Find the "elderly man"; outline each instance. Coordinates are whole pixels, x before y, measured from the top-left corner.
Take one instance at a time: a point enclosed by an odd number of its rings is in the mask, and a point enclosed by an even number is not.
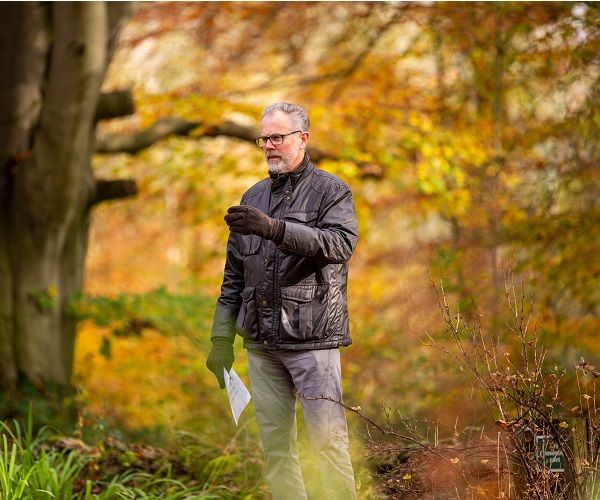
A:
[[[224,388],[223,368],[229,370],[233,362],[233,344],[236,333],[240,334],[248,353],[249,373],[255,410],[266,460],[266,477],[275,500],[294,500],[307,498],[298,458],[296,435],[296,398],[298,394],[312,446],[318,455],[324,498],[356,499],[354,476],[348,450],[348,434],[344,409],[334,402],[342,399],[339,347],[350,345],[347,299],[348,262],[358,241],[358,231],[351,191],[341,179],[316,168],[311,162],[306,151],[309,134],[309,120],[305,108],[287,103],[277,103],[267,107],[261,116],[260,136],[255,142],[263,149],[270,176],[252,187],[243,195],[240,206],[230,206],[224,218],[230,229],[222,290],[216,308],[211,337],[213,347],[206,364]]]

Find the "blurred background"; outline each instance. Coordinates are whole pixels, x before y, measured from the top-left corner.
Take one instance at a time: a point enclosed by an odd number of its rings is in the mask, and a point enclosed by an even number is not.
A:
[[[478,403],[473,383],[454,359],[424,344],[450,342],[433,285],[442,285],[450,307],[511,352],[516,342],[507,324],[511,316],[506,299],[507,276],[514,275],[516,294],[535,304],[530,327],[538,330],[548,351],[547,364],[570,370],[582,359],[597,359],[600,298],[599,151],[600,109],[600,12],[593,2],[528,3],[280,2],[139,3],[124,27],[102,88],[103,92],[130,90],[136,107],[132,115],[101,121],[93,169],[98,178],[135,178],[140,192],[135,197],[103,203],[93,210],[76,347],[74,380],[82,407],[81,424],[90,435],[106,433],[168,446],[193,437],[209,455],[236,454],[260,466],[260,452],[251,409],[235,429],[225,394],[205,367],[213,308],[219,293],[228,232],[222,216],[247,188],[267,175],[261,151],[250,141],[263,107],[278,100],[301,104],[310,111],[313,159],[318,166],[343,178],[353,189],[361,237],[350,265],[349,296],[353,345],[342,352],[345,400],[376,421],[393,423],[407,416],[460,428],[494,426]],[[362,466],[365,423],[358,415],[348,414],[362,484],[369,483],[369,474]],[[579,401],[573,377],[564,378],[565,398]],[[238,345],[235,368],[247,382],[244,351]]]

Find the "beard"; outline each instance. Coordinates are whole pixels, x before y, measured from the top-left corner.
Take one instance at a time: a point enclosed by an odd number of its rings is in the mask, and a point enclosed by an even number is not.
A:
[[[275,161],[274,162],[273,160],[268,162],[269,170],[270,173],[277,174],[281,174],[285,173],[289,171],[289,166],[281,160]]]
[[[279,151],[271,153],[271,158],[267,157],[267,161],[269,172],[276,174],[281,174],[286,173],[292,170],[297,166],[294,162],[299,152],[299,148],[298,150],[291,151],[287,154]]]

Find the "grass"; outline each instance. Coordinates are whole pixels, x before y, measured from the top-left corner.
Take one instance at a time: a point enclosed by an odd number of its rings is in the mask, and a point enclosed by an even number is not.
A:
[[[48,450],[41,446],[47,433],[47,428],[43,428],[34,438],[32,431],[32,417],[30,411],[24,433],[16,422],[13,428],[0,421],[1,436],[0,445],[0,497],[7,499],[50,498],[73,498],[73,483],[86,464],[86,459],[78,456],[73,452],[64,454],[52,449]]]
[[[245,489],[228,487],[228,474],[238,469],[245,470],[237,453],[218,454],[218,450],[211,450],[215,455],[207,460],[195,471],[189,472],[178,458],[153,450],[145,456],[136,448],[129,449],[122,443],[93,448],[76,439],[64,438],[49,427],[43,427],[34,437],[32,411],[23,427],[15,421],[11,425],[0,421],[0,498],[13,500],[30,499],[86,500],[93,499],[198,499],[259,498],[257,482]],[[188,455],[188,464],[193,456],[198,457],[197,450]],[[157,459],[150,460],[151,455]]]

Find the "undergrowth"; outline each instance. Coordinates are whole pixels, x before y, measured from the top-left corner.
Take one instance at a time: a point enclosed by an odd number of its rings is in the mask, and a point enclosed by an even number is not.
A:
[[[443,286],[434,286],[445,327],[441,335],[426,334],[423,345],[440,351],[452,359],[471,387],[469,403],[478,410],[484,426],[467,429],[444,426],[434,421],[420,420],[386,409],[385,423],[379,424],[362,414],[359,407],[345,407],[364,418],[374,433],[367,436],[369,458],[381,492],[393,499],[444,498],[461,498],[539,500],[590,500],[600,498],[600,409],[596,404],[596,382],[600,377],[600,371],[583,360],[569,369],[561,369],[547,359],[547,350],[540,329],[534,326],[534,304],[516,284],[509,269],[505,275],[505,295],[510,315],[503,331],[489,332],[479,323],[482,316],[474,304],[473,315],[465,316],[450,307]],[[577,381],[579,405],[574,406],[565,389],[566,378]]]
[[[177,453],[144,445],[127,444],[110,438],[96,446],[91,446],[76,438],[62,436],[49,427],[44,427],[34,435],[32,414],[30,410],[26,424],[0,422],[0,500],[38,500],[49,498],[61,500],[116,499],[165,499],[169,500],[190,499],[257,499],[263,497],[260,461],[246,455],[243,462],[233,440],[224,451],[203,445],[194,435],[183,435]]]

